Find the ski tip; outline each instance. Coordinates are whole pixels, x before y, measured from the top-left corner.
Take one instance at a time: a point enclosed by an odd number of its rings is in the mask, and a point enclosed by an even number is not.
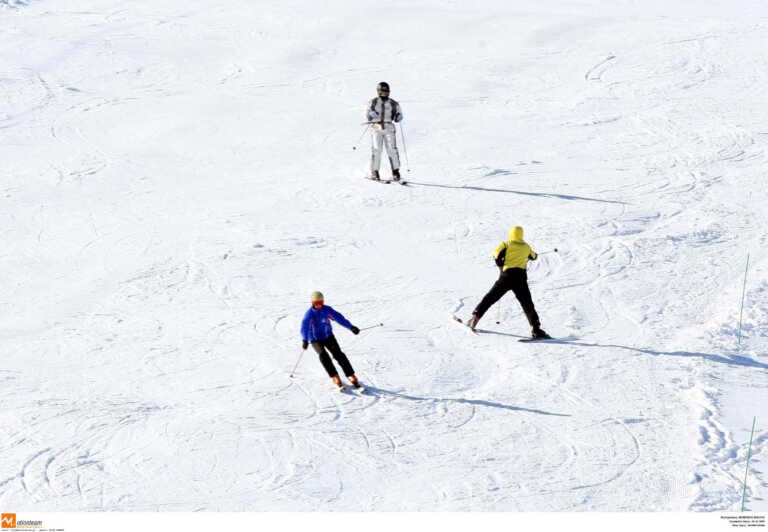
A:
[[[469,323],[464,321],[460,318],[454,315],[455,316],[452,316],[454,320],[460,324],[464,325],[469,331],[476,335],[478,334],[478,331],[470,327]]]

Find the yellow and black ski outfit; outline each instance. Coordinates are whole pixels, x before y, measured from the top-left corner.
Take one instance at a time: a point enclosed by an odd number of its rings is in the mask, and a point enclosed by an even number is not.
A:
[[[494,250],[494,260],[501,270],[501,275],[489,291],[475,308],[470,325],[473,329],[485,312],[511,289],[521,305],[531,326],[534,338],[545,332],[541,330],[539,317],[535,309],[527,282],[527,265],[529,260],[536,260],[537,255],[523,239],[523,228],[518,226],[510,230],[509,240],[503,242]]]

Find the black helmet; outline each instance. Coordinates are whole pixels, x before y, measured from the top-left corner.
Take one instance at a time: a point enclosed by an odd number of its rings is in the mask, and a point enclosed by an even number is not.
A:
[[[377,93],[380,93],[379,94],[383,92],[389,93],[390,92],[390,88],[388,83],[384,81],[381,82],[377,84]]]

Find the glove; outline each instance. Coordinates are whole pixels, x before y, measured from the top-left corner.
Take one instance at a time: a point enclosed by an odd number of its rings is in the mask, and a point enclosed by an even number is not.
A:
[[[401,114],[399,113],[397,113],[394,119],[394,121],[399,123],[402,119],[403,118]]]
[[[360,331],[360,329],[359,328],[355,326],[351,326],[350,329],[353,334],[358,335]]]
[[[380,117],[379,113],[376,111],[369,111],[368,115],[370,120],[378,120]]]
[[[308,342],[307,340],[303,340],[302,343],[302,349],[305,350],[306,350],[308,346]]]

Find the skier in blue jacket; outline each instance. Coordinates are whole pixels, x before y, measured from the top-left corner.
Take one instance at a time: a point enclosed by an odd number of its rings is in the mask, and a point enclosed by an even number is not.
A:
[[[350,383],[357,388],[361,386],[347,357],[342,351],[332,331],[331,321],[335,321],[356,335],[360,332],[358,328],[350,323],[343,315],[324,303],[324,298],[322,292],[314,291],[311,297],[312,306],[307,310],[302,321],[301,329],[302,339],[302,349],[306,349],[310,343],[319,356],[322,365],[335,384],[342,390],[343,385],[338,373],[327,351],[329,351],[341,367]]]

